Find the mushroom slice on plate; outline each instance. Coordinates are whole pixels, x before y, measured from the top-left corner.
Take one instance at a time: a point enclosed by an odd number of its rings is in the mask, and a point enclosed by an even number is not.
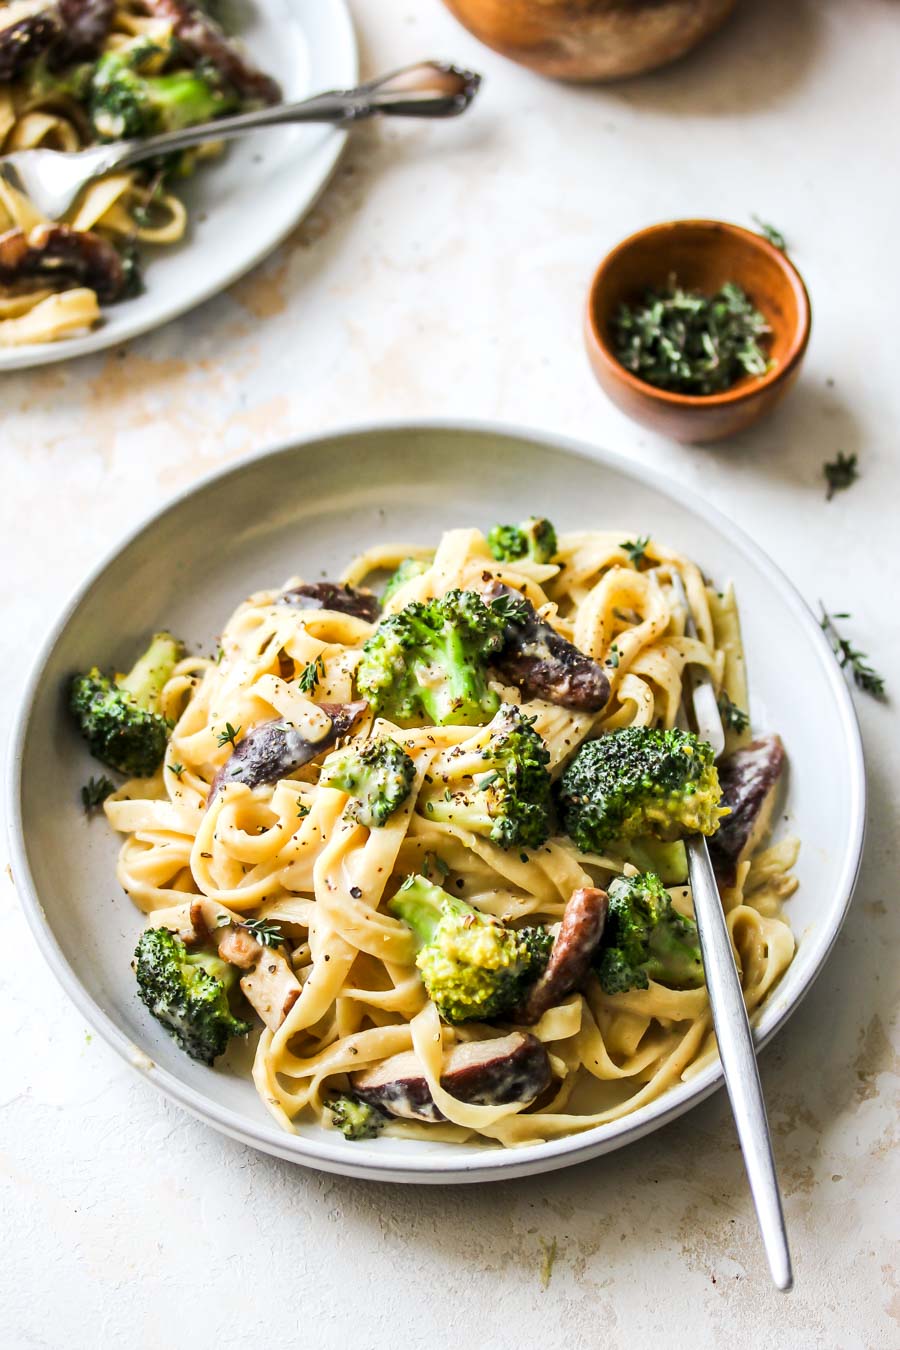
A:
[[[539,616],[531,603],[508,586],[496,581],[484,594],[488,602],[511,596],[516,602],[517,616],[508,622],[502,649],[491,661],[502,677],[519,688],[530,698],[537,698],[581,712],[600,711],[608,702],[610,691],[609,681],[599,664],[582,652]]]
[[[373,593],[335,582],[323,581],[315,583],[302,583],[283,592],[279,598],[280,603],[307,609],[325,609],[349,615],[374,624],[380,615],[380,602]]]
[[[228,783],[240,783],[252,788],[285,778],[333,746],[339,738],[348,734],[368,708],[367,702],[362,700],[345,704],[325,703],[318,705],[331,721],[330,727],[319,740],[309,741],[299,729],[282,719],[274,719],[257,725],[238,743],[232,754],[216,774],[209,795],[211,803],[221,785]]]
[[[277,82],[254,67],[240,50],[226,35],[217,23],[199,5],[188,0],[143,0],[143,7],[152,16],[169,22],[172,26],[172,32],[195,62],[208,62],[246,99],[271,104],[278,103],[283,95]]]
[[[718,772],[722,793],[721,806],[729,808],[729,814],[723,817],[716,833],[709,840],[710,850],[717,872],[724,876],[733,876],[738,864],[750,857],[770,829],[780,779],[785,763],[785,753],[779,735],[771,734],[753,741],[718,762]]]
[[[59,289],[75,286],[85,286],[95,291],[100,302],[111,302],[121,297],[126,287],[126,277],[121,258],[114,246],[101,236],[88,231],[78,231],[62,224],[39,224],[27,233],[17,226],[0,235],[0,285],[13,288],[25,284],[41,283]]]
[[[560,926],[545,969],[511,1019],[529,1025],[535,1025],[546,1011],[583,984],[604,930],[608,909],[608,899],[605,892],[597,888],[587,887],[575,890],[566,905]]]
[[[240,980],[240,986],[248,1001],[270,1030],[277,1030],[300,995],[301,986],[284,953],[270,946],[265,946],[244,926],[230,926],[223,931],[218,943],[219,954],[222,959],[247,972]]]
[[[497,1039],[458,1043],[445,1054],[440,1081],[442,1088],[452,1096],[467,1104],[491,1106],[519,1103],[527,1106],[550,1086],[551,1070],[546,1050],[536,1038],[523,1032],[515,1032]],[[351,1076],[351,1087],[360,1099],[391,1115],[434,1122],[446,1119],[434,1102],[418,1058],[414,1052],[408,1050]]]

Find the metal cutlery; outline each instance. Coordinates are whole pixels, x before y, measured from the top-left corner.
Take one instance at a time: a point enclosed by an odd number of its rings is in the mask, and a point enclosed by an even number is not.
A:
[[[788,1291],[793,1283],[791,1259],[765,1105],[758,1069],[753,1039],[731,941],[705,836],[697,835],[685,839],[690,884],[701,947],[712,1018],[727,1089],[759,1225],[773,1281],[780,1290]],[[696,668],[691,673],[690,704],[698,734],[714,746],[717,759],[724,749],[725,738],[712,684],[707,675]],[[673,572],[673,585],[686,614],[685,633],[696,637],[697,630],[681,578]],[[682,704],[682,721],[687,722],[686,709]]]
[[[261,128],[285,124],[326,123],[346,127],[378,115],[395,117],[442,118],[458,116],[470,106],[480,88],[481,76],[446,63],[427,61],[404,68],[351,89],[325,92],[300,102],[277,104],[145,139],[101,144],[71,153],[42,149],[20,150],[0,158],[0,174],[9,188],[24,195],[45,218],[58,221],[66,212],[86,185],[100,176],[150,159],[212,141],[232,139]]]

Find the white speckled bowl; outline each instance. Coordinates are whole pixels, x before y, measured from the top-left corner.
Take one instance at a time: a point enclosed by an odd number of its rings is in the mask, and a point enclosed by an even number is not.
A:
[[[755,727],[780,731],[791,762],[785,814],[804,842],[798,869],[801,886],[788,908],[799,943],[797,957],[757,1021],[759,1043],[767,1041],[796,1007],[825,961],[847,911],[862,851],[865,814],[864,765],[855,715],[846,685],[815,619],[787,580],[735,525],[654,472],[560,437],[476,424],[418,424],[346,431],[266,452],[196,485],[129,537],[79,590],[47,640],[28,683],[11,746],[9,786],[14,877],[29,921],[46,958],[85,1018],[133,1065],[177,1102],[231,1136],[292,1161],[354,1176],[413,1182],[457,1182],[509,1178],[567,1165],[618,1148],[669,1121],[718,1087],[722,1078],[716,1065],[623,1120],[556,1142],[509,1151],[382,1139],[354,1145],[314,1125],[286,1135],[269,1118],[247,1075],[249,1049],[223,1069],[209,1070],[185,1058],[136,999],[129,961],[142,919],[114,881],[118,840],[100,819],[87,822],[79,804],[79,788],[95,768],[66,714],[63,690],[70,673],[94,662],[125,665],[150,631],[166,624],[200,650],[209,650],[224,619],[246,593],[297,572],[335,574],[353,553],[376,538],[426,542],[447,526],[521,518],[537,508],[563,528],[620,524],[626,534],[652,532],[693,556],[715,579],[734,579],[740,599]]]

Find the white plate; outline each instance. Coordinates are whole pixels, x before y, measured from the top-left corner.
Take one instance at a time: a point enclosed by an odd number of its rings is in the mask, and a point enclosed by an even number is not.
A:
[[[846,684],[816,621],[787,580],[737,527],[654,472],[557,437],[479,425],[428,424],[349,431],[265,453],[195,486],[126,540],[84,585],[52,631],[28,686],[11,747],[10,810],[14,880],[41,949],[83,1015],[124,1057],[175,1100],[226,1133],[283,1158],[350,1175],[409,1181],[461,1181],[509,1178],[573,1163],[619,1147],[655,1129],[707,1095],[721,1080],[716,1065],[627,1118],[572,1138],[508,1151],[387,1139],[353,1145],[315,1125],[287,1135],[269,1118],[241,1064],[211,1071],[187,1059],[137,1001],[129,962],[142,919],[114,881],[118,843],[103,819],[85,820],[78,789],[96,769],[67,716],[63,691],[71,672],[93,664],[126,666],[151,630],[169,625],[198,650],[211,651],[222,622],[245,594],[296,573],[334,575],[357,550],[380,539],[429,542],[445,527],[546,512],[562,529],[621,525],[624,536],[650,532],[693,556],[713,578],[736,581],[748,657],[754,725],[781,732],[791,761],[786,805],[790,829],[801,835],[800,888],[787,907],[799,944],[796,959],[758,1018],[759,1041],[768,1040],[796,1006],[821,968],[846,914],[861,855],[865,814],[864,767],[856,720]]]
[[[230,144],[222,159],[200,167],[194,177],[175,188],[188,208],[188,235],[174,247],[142,250],[145,293],[104,309],[100,325],[85,336],[24,347],[0,349],[0,372],[31,367],[96,352],[164,324],[222,290],[262,260],[291,231],[316,201],[339,159],[348,133],[325,126],[267,128]],[[257,65],[280,82],[286,100],[292,101],[321,90],[353,87],[358,81],[358,61],[355,37],[345,0],[239,0],[224,7],[229,31],[239,37]]]

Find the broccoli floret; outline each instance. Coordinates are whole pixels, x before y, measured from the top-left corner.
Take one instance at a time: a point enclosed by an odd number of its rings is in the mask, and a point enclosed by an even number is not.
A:
[[[558,546],[556,530],[550,521],[544,518],[531,517],[518,526],[497,524],[488,532],[487,541],[492,554],[498,561],[513,561],[524,558],[540,563],[550,563],[557,552]]]
[[[89,62],[81,62],[64,69],[55,68],[50,56],[44,54],[32,63],[24,77],[24,95],[30,104],[68,97],[83,103],[89,96],[95,66]]]
[[[381,598],[381,602],[384,606],[401,586],[415,577],[423,574],[432,566],[429,561],[412,558],[407,558],[402,561],[386,583]]]
[[[326,1103],[327,1109],[331,1113],[333,1125],[350,1141],[360,1141],[372,1138],[379,1134],[389,1119],[386,1115],[373,1106],[349,1095],[342,1095]]]
[[[444,1021],[450,1023],[498,1018],[511,1011],[545,967],[554,940],[544,927],[509,928],[419,875],[409,877],[388,906],[389,911],[407,923],[422,943],[416,959],[426,989]]]
[[[140,998],[154,1016],[187,1054],[208,1065],[224,1052],[231,1037],[248,1035],[251,1024],[234,1017],[227,996],[239,977],[236,969],[213,953],[203,952],[189,954],[183,942],[166,928],[145,930],[138,943],[133,962]]]
[[[384,826],[392,814],[404,803],[410,792],[416,774],[415,763],[394,739],[386,737],[368,742],[361,748],[348,747],[328,757],[323,766],[320,785],[341,789],[352,797],[345,813],[368,828]]]
[[[358,689],[376,712],[402,725],[438,724],[481,725],[490,720],[499,708],[499,695],[487,686],[487,663],[503,644],[506,622],[501,613],[472,591],[451,590],[439,599],[413,603],[382,620],[374,634],[365,642],[357,676]]]
[[[73,679],[70,692],[70,706],[93,756],[108,766],[129,776],[144,777],[152,775],[162,761],[170,731],[169,724],[159,711],[159,696],[182,653],[181,645],[168,632],[155,635],[148,649],[127,675],[116,675],[112,680],[95,667]]]
[[[608,887],[609,907],[603,947],[598,959],[597,970],[602,989],[609,994],[647,988],[650,980],[674,989],[691,989],[704,985],[704,972],[696,922],[677,913],[658,875],[650,874],[616,878]]]
[[[487,837],[504,848],[516,847],[539,848],[550,834],[550,804],[551,780],[547,765],[551,757],[544,742],[533,726],[534,719],[526,717],[518,706],[505,704],[482,734],[450,752],[445,758],[446,770],[436,774],[421,796],[421,808],[430,820],[453,823]]]
[[[238,108],[241,100],[211,65],[159,74],[147,73],[161,53],[160,47],[148,38],[139,40],[104,54],[94,68],[89,97],[90,118],[97,138],[102,141],[141,138],[213,120]]]
[[[719,825],[721,792],[711,746],[694,735],[675,729],[664,730],[629,726],[584,743],[560,779],[559,803],[565,831],[583,852],[599,852],[612,840],[651,835],[671,841],[692,833],[713,834]]]
[[[608,850],[642,872],[655,872],[666,886],[686,883],[688,879],[688,868],[685,847],[682,840],[664,841],[648,835],[638,838],[617,842]]]

